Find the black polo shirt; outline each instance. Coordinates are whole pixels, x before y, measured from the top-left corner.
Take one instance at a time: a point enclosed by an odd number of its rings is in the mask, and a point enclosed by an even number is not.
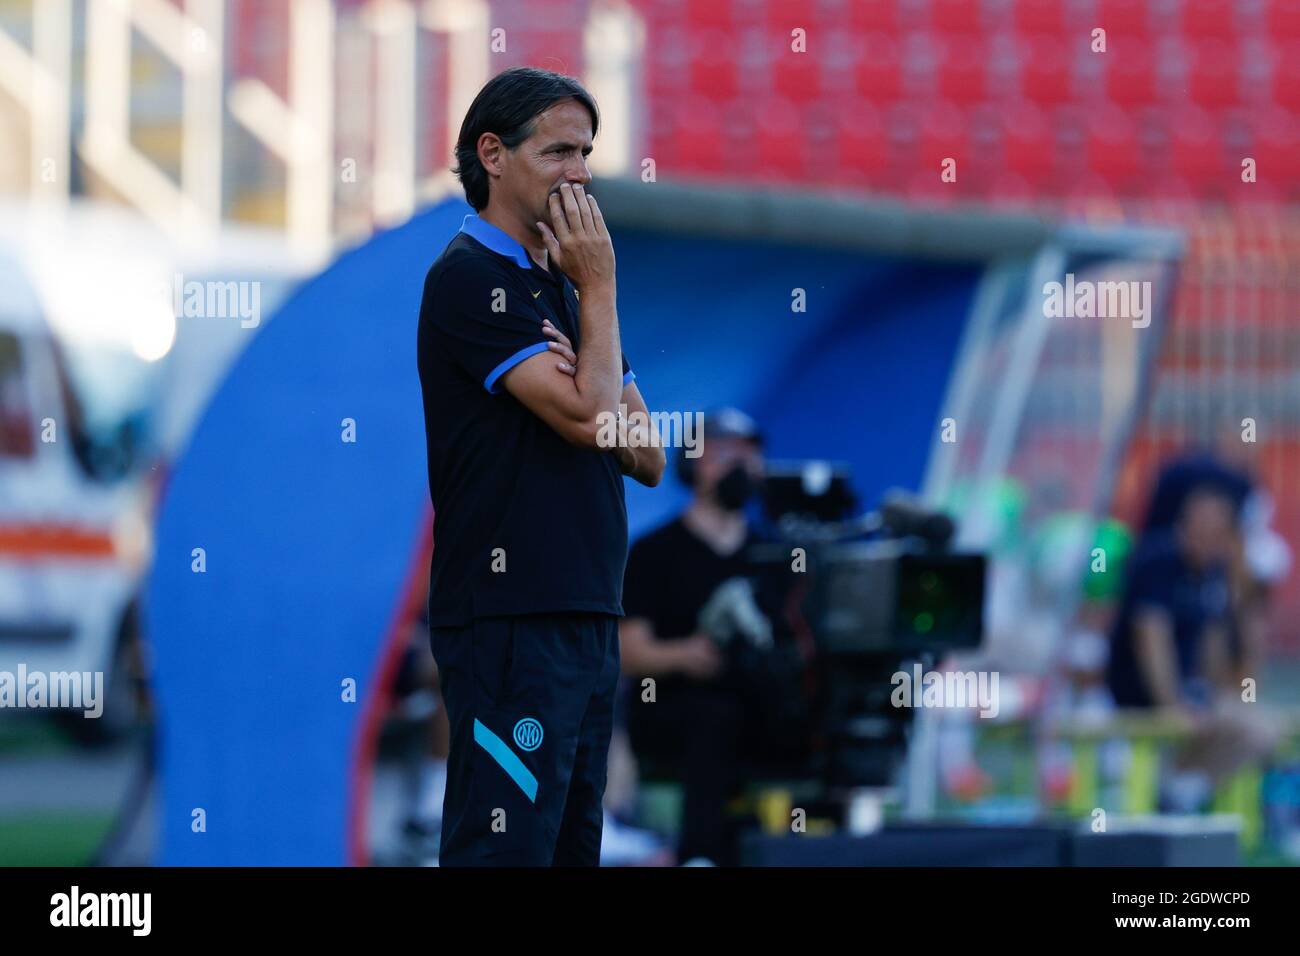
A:
[[[622,584],[627,552],[627,524],[623,476],[612,452],[573,447],[505,390],[499,380],[511,367],[548,348],[541,322],[547,318],[569,338],[576,353],[580,347],[578,295],[559,269],[541,269],[510,235],[472,214],[427,273],[418,325],[418,363],[423,395],[430,494],[434,509],[434,548],[430,572],[429,619],[432,626],[458,626],[482,616],[568,611],[622,614]],[[624,385],[635,378],[623,359]]]
[[[1202,677],[1202,649],[1207,626],[1227,626],[1230,618],[1229,587],[1226,567],[1218,565],[1197,571],[1182,556],[1174,529],[1163,529],[1149,535],[1130,560],[1127,570],[1127,585],[1111,631],[1111,652],[1107,672],[1108,683],[1117,704],[1122,707],[1149,707],[1154,703],[1139,666],[1133,631],[1137,617],[1144,608],[1164,610],[1170,618],[1179,677],[1184,695],[1193,702],[1202,689],[1197,686]]]

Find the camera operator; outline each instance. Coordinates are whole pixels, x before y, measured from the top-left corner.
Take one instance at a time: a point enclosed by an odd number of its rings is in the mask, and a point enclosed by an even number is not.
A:
[[[629,677],[625,711],[630,740],[638,759],[651,759],[683,782],[684,800],[678,862],[702,858],[721,866],[738,863],[737,826],[727,815],[727,804],[743,782],[745,757],[769,749],[770,714],[775,696],[771,620],[760,611],[748,578],[747,548],[764,536],[750,525],[744,509],[763,477],[762,437],[754,421],[734,408],[724,408],[705,416],[701,456],[678,458],[678,476],[694,492],[689,506],[676,518],[640,539],[632,546],[626,567],[620,640],[623,673]],[[654,678],[653,699],[649,701],[645,678]]]

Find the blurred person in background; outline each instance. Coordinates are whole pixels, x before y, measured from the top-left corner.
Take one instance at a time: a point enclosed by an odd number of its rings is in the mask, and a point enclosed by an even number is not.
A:
[[[1271,526],[1275,510],[1272,496],[1256,478],[1258,443],[1244,441],[1234,426],[1221,429],[1212,448],[1194,448],[1166,463],[1159,474],[1143,527],[1143,536],[1156,535],[1172,526],[1193,488],[1214,487],[1231,502],[1237,535],[1228,566],[1232,609],[1227,634],[1228,653],[1239,679],[1258,674],[1267,642],[1272,598],[1276,588],[1288,575],[1292,556],[1288,544]]]
[[[678,458],[678,476],[692,491],[691,503],[678,517],[641,538],[630,549],[624,587],[625,618],[619,626],[623,672],[629,679],[623,706],[631,743],[638,760],[651,760],[683,783],[684,799],[678,849],[678,862],[707,861],[717,865],[738,864],[738,823],[728,813],[728,804],[741,788],[746,761],[778,748],[773,711],[777,691],[771,665],[772,625],[758,604],[750,582],[747,549],[764,535],[752,525],[744,508],[759,487],[764,471],[762,435],[751,418],[735,408],[723,408],[704,416],[702,451],[698,459]],[[645,678],[654,678],[654,700],[646,700]]]
[[[425,865],[437,865],[447,771],[450,729],[438,682],[437,665],[430,651],[427,599],[422,602],[398,667],[393,686],[394,707],[400,717],[412,723],[416,731],[410,745],[404,752],[401,832],[402,844],[409,861]]]
[[[1259,705],[1244,702],[1230,638],[1233,626],[1232,572],[1240,544],[1236,498],[1217,482],[1189,486],[1173,526],[1148,529],[1128,566],[1125,590],[1112,632],[1107,679],[1117,707],[1161,710],[1178,717],[1191,731],[1191,738],[1178,757],[1173,774],[1164,781],[1162,799],[1165,808],[1179,813],[1203,809],[1217,784],[1244,763],[1265,759],[1277,744],[1277,731]]]

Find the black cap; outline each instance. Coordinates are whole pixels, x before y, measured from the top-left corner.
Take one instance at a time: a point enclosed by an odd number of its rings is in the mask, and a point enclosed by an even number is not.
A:
[[[734,407],[720,407],[704,413],[703,430],[703,437],[735,437],[749,440],[761,445],[763,444],[763,435],[756,422],[747,414]]]

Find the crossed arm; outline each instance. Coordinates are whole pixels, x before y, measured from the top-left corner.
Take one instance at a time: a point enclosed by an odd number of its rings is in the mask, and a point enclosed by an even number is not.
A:
[[[618,428],[619,442],[611,448],[601,444],[602,434],[608,434],[605,424],[621,412],[634,421],[649,422],[648,409],[635,381],[623,386],[617,400],[612,402],[607,397],[612,390],[603,380],[584,392],[578,368],[587,358],[588,349],[584,342],[581,357],[573,352],[569,339],[547,321],[542,328],[550,340],[549,350],[530,357],[506,373],[502,380],[506,390],[566,440],[576,446],[604,450],[615,456],[624,474],[648,487],[658,486],[667,461],[662,446],[649,442],[648,426]],[[600,378],[611,380],[614,375],[622,376],[620,366],[616,364]]]

